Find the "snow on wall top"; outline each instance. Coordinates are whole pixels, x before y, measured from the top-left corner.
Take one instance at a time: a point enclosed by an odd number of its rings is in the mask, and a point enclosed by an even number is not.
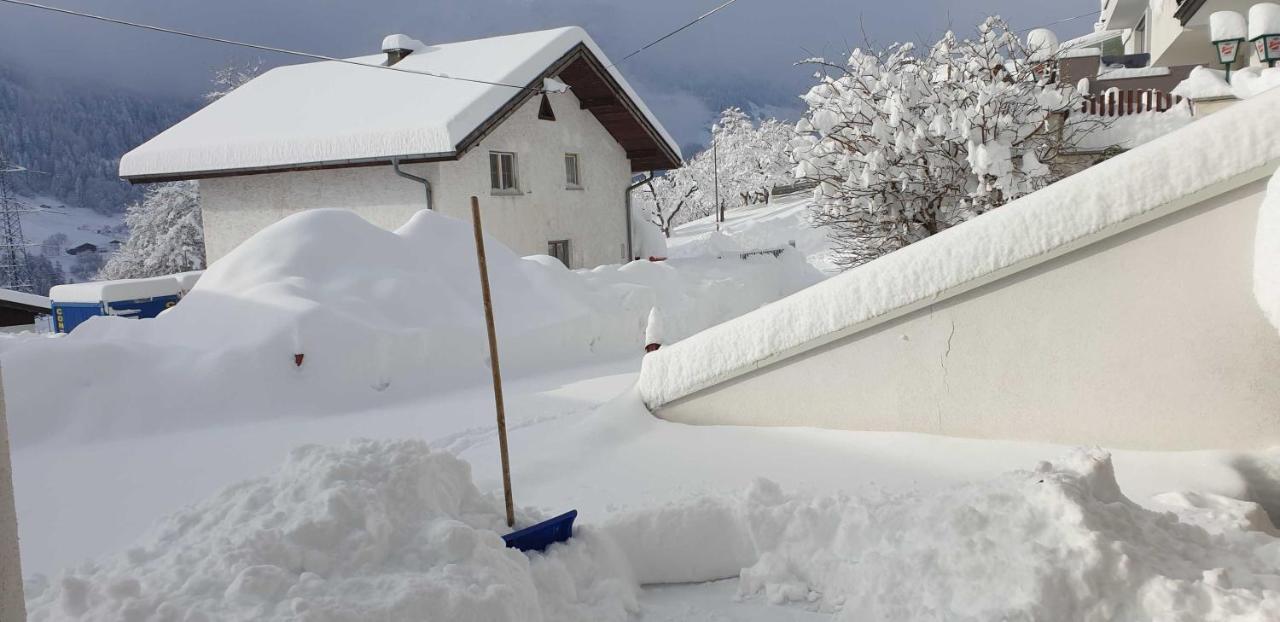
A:
[[[1230,84],[1225,80],[1225,71],[1199,66],[1192,69],[1188,77],[1171,90],[1172,94],[1191,99],[1203,99],[1233,97],[1240,99],[1248,99],[1280,85],[1280,68],[1272,68],[1260,66],[1247,67],[1234,72]]]
[[[0,301],[4,301],[28,306],[46,309],[50,309],[50,302],[48,298],[33,294],[23,292],[0,288]]]
[[[518,89],[326,61],[281,67],[268,71],[124,155],[119,170],[121,177],[147,177],[364,160],[394,156],[451,155],[462,140],[518,93]],[[396,64],[396,68],[520,86],[527,85],[572,48],[583,43],[606,67],[610,62],[586,32],[577,26],[422,47]],[[615,68],[607,70],[676,154],[680,154],[677,144]],[[386,56],[379,54],[348,59],[370,65],[382,65]]]
[[[1054,253],[1093,242],[1172,209],[1187,206],[1179,203],[1195,193],[1221,193],[1273,171],[1280,159],[1280,92],[1279,88],[1240,103],[978,217],[730,321],[666,346],[645,356],[637,388],[648,407],[653,408],[873,326],[906,311],[937,302],[997,278],[1029,268]]]
[[[108,281],[97,281],[81,283],[58,285],[51,288],[50,297],[53,301],[61,303],[87,303],[110,302],[145,299],[164,296],[172,296],[178,294],[183,285],[172,275],[157,277]]]

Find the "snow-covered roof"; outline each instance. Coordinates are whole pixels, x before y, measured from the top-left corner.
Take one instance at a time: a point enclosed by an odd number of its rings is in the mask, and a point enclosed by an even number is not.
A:
[[[0,301],[7,302],[30,307],[34,307],[48,310],[50,306],[49,298],[33,294],[6,289],[0,289]]]
[[[1077,58],[1095,56],[1101,56],[1101,49],[1093,47],[1086,47],[1084,48],[1063,48],[1058,55],[1059,59]]]
[[[134,182],[189,178],[229,172],[325,165],[338,166],[395,158],[454,158],[465,141],[514,98],[531,94],[529,90],[326,61],[281,67],[268,71],[122,156],[119,175]],[[669,152],[678,165],[680,155],[678,145],[586,32],[577,26],[420,47],[395,64],[395,68],[517,86],[541,86],[541,78],[556,62],[582,45],[587,49],[638,112],[640,120],[654,136],[648,149]],[[383,65],[387,56],[379,54],[348,59],[365,65]]]
[[[176,295],[182,287],[174,275],[148,278],[107,281],[97,281],[53,286],[50,291],[50,299],[59,303],[91,303],[136,300]]]
[[[1202,119],[978,217],[730,321],[666,346],[644,358],[638,386],[644,401],[653,408],[789,358],[1026,269],[1066,253],[1271,174],[1280,162],[1280,89],[1274,89]]]
[[[1060,47],[1062,50],[1088,48],[1093,48],[1109,40],[1123,36],[1124,30],[1100,30],[1079,37],[1062,42]]]
[[[1150,67],[1141,67],[1137,68],[1121,67],[1105,69],[1096,76],[1096,80],[1112,80],[1127,79],[1147,77],[1157,77],[1170,75],[1171,71],[1168,67],[1154,66]]]

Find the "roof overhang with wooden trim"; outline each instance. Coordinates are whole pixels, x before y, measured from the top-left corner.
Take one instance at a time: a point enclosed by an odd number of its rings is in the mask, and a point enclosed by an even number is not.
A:
[[[456,161],[477,145],[528,101],[539,94],[543,79],[553,77],[567,84],[578,99],[581,108],[589,111],[625,150],[632,173],[679,168],[683,164],[679,153],[664,137],[597,57],[585,44],[579,43],[550,66],[502,106],[496,112],[460,141],[453,152],[428,154],[391,154],[381,157],[189,172],[167,174],[122,176],[132,184],[153,183],[265,174],[391,165],[394,159],[402,164],[449,161]]]
[[[544,78],[555,78],[568,85],[578,100],[581,108],[589,111],[624,149],[631,164],[631,172],[641,172],[679,168],[683,164],[679,154],[667,142],[621,86],[609,74],[607,69],[585,44],[578,44],[554,63],[529,85],[533,89],[540,87]],[[528,89],[521,91],[458,145],[455,158],[465,154],[537,93]]]
[[[1186,26],[1188,23],[1205,4],[1205,0],[1182,0],[1179,4],[1173,15],[1177,18],[1182,26]]]

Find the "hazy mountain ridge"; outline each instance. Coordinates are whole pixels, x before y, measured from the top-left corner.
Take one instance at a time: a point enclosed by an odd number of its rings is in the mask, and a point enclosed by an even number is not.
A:
[[[121,214],[127,204],[141,198],[141,190],[117,178],[119,156],[193,112],[200,104],[193,100],[142,95],[104,85],[66,85],[49,80],[34,79],[11,67],[0,66],[0,153],[7,159],[41,173],[11,175],[10,181],[18,195],[49,196],[71,205],[86,207],[105,214]]]

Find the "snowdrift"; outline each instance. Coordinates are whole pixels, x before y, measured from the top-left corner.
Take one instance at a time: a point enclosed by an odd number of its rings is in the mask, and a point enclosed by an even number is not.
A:
[[[486,380],[488,359],[471,224],[423,210],[396,232],[384,231],[346,210],[313,210],[291,216],[261,231],[208,269],[182,303],[154,319],[93,318],[65,338],[3,347],[11,432],[17,447],[55,437],[102,439],[292,415],[313,415],[366,409]],[[760,306],[817,281],[821,277],[797,256],[723,260],[705,259],[656,264],[641,262],[574,273],[549,257],[520,258],[495,239],[485,240],[504,372],[513,375],[605,357],[636,356],[642,351],[644,323],[652,306],[662,306],[669,339],[677,339]]]
[[[32,622],[63,620],[238,620],[413,621],[426,619],[492,621],[621,621],[637,610],[637,586],[618,550],[589,528],[579,528],[569,542],[551,546],[545,554],[525,554],[506,548],[499,534],[506,531],[501,500],[479,492],[471,481],[470,466],[451,455],[431,452],[422,441],[377,442],[357,441],[338,449],[310,446],[296,449],[277,474],[231,486],[217,495],[159,523],[152,534],[120,557],[65,573],[51,585],[35,581],[27,600]],[[521,513],[520,525],[545,518]]]
[[[637,578],[643,582],[700,581],[739,576],[739,595],[833,612],[839,620],[925,621],[930,620],[1037,620],[1042,622],[1092,620],[1280,620],[1280,541],[1256,504],[1218,499],[1215,503],[1188,503],[1188,512],[1210,528],[1138,506],[1119,491],[1109,454],[1097,450],[1076,452],[1059,462],[930,495],[916,493],[817,497],[784,493],[777,485],[763,479],[738,498],[705,498],[622,517],[605,528],[631,559]]]
[[[638,585],[739,578],[739,596],[831,613],[841,620],[1038,620],[1044,622],[1091,620],[1268,620],[1280,617],[1280,539],[1257,505],[1204,495],[1173,495],[1179,514],[1152,512],[1127,499],[1118,487],[1110,456],[1098,450],[1077,452],[1055,463],[933,493],[865,493],[854,497],[790,494],[764,479],[737,496],[700,496],[681,503],[623,513],[596,529],[585,516],[570,541],[528,556],[505,548],[499,536],[505,529],[500,499],[476,490],[467,464],[416,441],[356,441],[340,448],[302,447],[271,476],[245,481],[158,523],[139,544],[118,556],[29,582],[28,605],[32,622],[101,619],[224,620],[628,620],[638,612]],[[520,525],[543,518],[526,510],[519,514]]]

